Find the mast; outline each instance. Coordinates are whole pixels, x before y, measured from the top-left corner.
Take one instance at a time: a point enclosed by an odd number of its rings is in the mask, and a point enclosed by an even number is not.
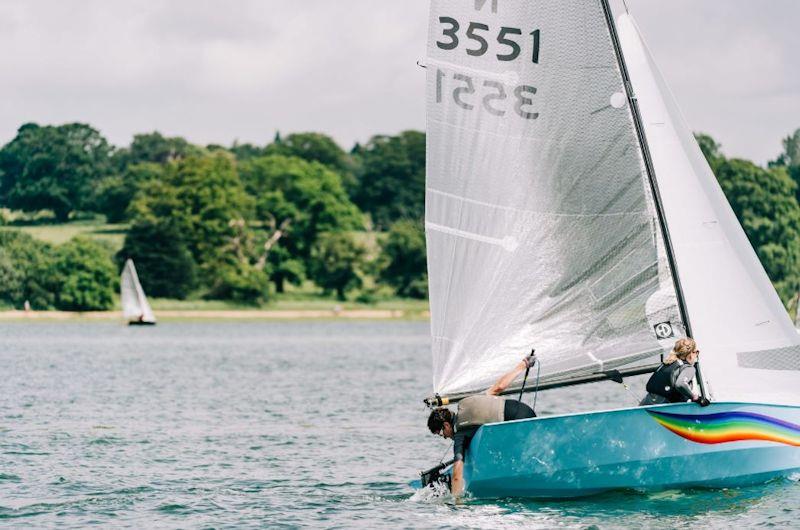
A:
[[[617,58],[634,124],[639,141],[647,175],[653,197],[654,202],[672,278],[679,309],[687,336],[692,337],[692,331],[675,259],[668,227],[666,223],[660,192],[639,109],[637,100],[625,61],[617,33],[609,0],[600,0],[615,52]],[[702,396],[707,397],[706,391],[699,363],[696,364],[697,376]]]

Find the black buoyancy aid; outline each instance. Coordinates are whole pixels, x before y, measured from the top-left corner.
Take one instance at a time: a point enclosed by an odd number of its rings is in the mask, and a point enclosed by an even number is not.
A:
[[[650,393],[658,395],[667,399],[671,402],[682,402],[687,400],[674,386],[682,367],[686,365],[682,361],[678,360],[669,364],[662,364],[657,371],[653,373],[646,386],[646,390]]]

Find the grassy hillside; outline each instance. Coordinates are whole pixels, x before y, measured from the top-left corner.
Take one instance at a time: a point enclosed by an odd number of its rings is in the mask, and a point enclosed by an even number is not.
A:
[[[260,309],[287,311],[330,310],[334,308],[345,310],[370,309],[385,310],[399,310],[409,314],[421,314],[428,310],[428,301],[393,297],[390,289],[376,285],[373,277],[366,277],[364,286],[374,293],[371,299],[353,299],[343,302],[337,300],[332,296],[325,296],[318,287],[308,280],[301,286],[286,285],[286,293],[274,294],[269,302],[261,306],[254,306],[216,300],[206,300],[196,297],[185,300],[163,299],[149,299],[154,310],[187,311],[214,311]],[[104,242],[115,252],[122,248],[128,224],[108,224],[101,218],[92,220],[82,220],[61,224],[47,224],[35,222],[31,224],[16,224],[0,226],[0,230],[25,232],[37,239],[56,245],[62,244],[79,235]],[[369,258],[375,258],[379,252],[379,241],[383,235],[375,232],[354,232],[356,239],[366,247]],[[115,303],[115,308],[120,309],[118,298]],[[0,305],[0,309],[12,309],[14,308]]]
[[[0,226],[0,230],[16,230],[25,232],[36,238],[46,242],[58,245],[66,242],[78,235],[83,235],[96,240],[103,241],[110,245],[115,252],[122,248],[127,227],[125,224],[108,224],[94,220],[76,221],[63,224],[45,224]]]
[[[37,239],[56,245],[64,243],[76,236],[81,235],[97,240],[107,242],[115,252],[121,249],[124,243],[125,235],[129,224],[109,224],[100,219],[93,220],[82,220],[59,224],[25,224],[0,226],[0,230],[17,230],[27,233]],[[378,244],[381,234],[374,232],[353,232],[357,241],[366,247],[370,258],[377,256],[379,249]]]

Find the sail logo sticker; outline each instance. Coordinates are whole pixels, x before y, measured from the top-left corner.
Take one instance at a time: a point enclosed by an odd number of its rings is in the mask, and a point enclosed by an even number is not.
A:
[[[665,339],[674,337],[674,331],[672,326],[670,322],[663,322],[655,325],[654,327],[654,331],[658,339]]]
[[[698,415],[679,414],[648,410],[648,414],[662,426],[677,435],[692,442],[706,444],[714,444],[741,441],[767,441],[800,447],[800,425],[776,418],[760,414],[741,411],[736,411]]]

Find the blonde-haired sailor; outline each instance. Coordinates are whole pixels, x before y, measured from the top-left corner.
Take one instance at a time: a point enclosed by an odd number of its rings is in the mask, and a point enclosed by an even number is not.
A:
[[[648,393],[640,403],[640,406],[652,405],[666,403],[695,402],[703,406],[709,405],[709,401],[695,390],[693,381],[696,375],[695,363],[697,362],[700,352],[695,341],[688,337],[677,340],[672,350],[659,368],[652,375],[645,386]]]

